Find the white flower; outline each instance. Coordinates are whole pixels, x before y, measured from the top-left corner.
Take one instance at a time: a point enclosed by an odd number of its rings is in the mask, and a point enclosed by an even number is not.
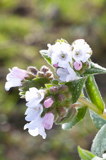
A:
[[[52,65],[58,64],[59,67],[63,67],[64,68],[70,63],[72,63],[71,46],[67,43],[63,42],[60,43],[58,41],[55,45],[55,47],[53,47],[53,49],[51,57]]]
[[[44,97],[44,90],[40,89],[39,91],[37,88],[33,87],[28,89],[30,90],[26,92],[25,96],[26,102],[27,100],[26,106],[31,107],[29,108],[34,108],[35,107],[36,108],[40,103],[43,99]]]
[[[44,117],[41,117],[41,113],[43,112],[43,106],[41,105],[40,104],[39,108],[35,109],[36,108],[28,108],[25,113],[26,117],[25,118],[26,121],[31,121],[25,125],[24,128],[24,129],[28,129],[29,134],[33,136],[41,135],[43,138],[44,140],[46,137],[45,129],[50,130],[52,128],[54,121],[54,117],[53,113],[50,112],[45,114]]]
[[[26,121],[31,121],[35,120],[40,116],[43,111],[43,107],[40,103],[36,108],[30,108],[28,107],[25,113],[26,117],[25,118]]]
[[[78,62],[82,61],[84,63],[89,59],[92,53],[92,51],[90,47],[85,41],[86,40],[80,39],[77,40],[72,43],[72,56],[74,60]]]
[[[33,136],[41,135],[45,140],[46,136],[45,129],[43,123],[43,118],[41,118],[41,114],[43,111],[43,107],[40,103],[37,108],[27,108],[26,112],[25,113],[26,117],[25,118],[26,121],[32,121],[28,123],[24,126],[24,129],[28,129],[29,134]]]
[[[57,71],[57,75],[58,75],[60,80],[63,82],[73,81],[78,79],[79,78],[74,70],[70,67],[66,68],[58,68]]]
[[[24,78],[28,76],[27,73],[28,72],[24,70],[17,67],[13,67],[12,69],[9,69],[10,73],[8,75],[7,73],[6,79],[7,81],[5,85],[5,90],[7,90],[7,91],[12,87],[17,87],[22,85],[22,82],[20,81],[24,80]]]
[[[46,46],[48,46],[48,50],[41,50],[40,53],[43,53],[48,55],[51,59],[52,65],[58,64],[59,67],[63,67],[63,68],[67,66],[69,63],[69,62],[72,63],[72,58],[71,49],[71,45],[65,42],[57,42],[53,45],[49,44]]]
[[[42,122],[43,120],[39,115],[38,117],[29,123],[27,123],[24,127],[24,129],[28,129],[29,134],[33,136],[41,135],[43,138],[44,140],[46,137],[46,135],[44,126]]]

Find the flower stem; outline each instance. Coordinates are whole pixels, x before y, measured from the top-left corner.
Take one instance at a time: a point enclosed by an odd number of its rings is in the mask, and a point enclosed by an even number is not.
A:
[[[105,113],[101,114],[100,113],[98,109],[97,107],[96,109],[96,106],[85,98],[83,97],[81,97],[77,100],[84,105],[85,106],[86,106],[93,111],[98,114],[104,119],[106,119],[106,114]]]
[[[78,101],[84,105],[85,105],[90,109],[97,113],[99,113],[99,110],[95,107],[96,106],[85,98],[83,97],[79,98]]]

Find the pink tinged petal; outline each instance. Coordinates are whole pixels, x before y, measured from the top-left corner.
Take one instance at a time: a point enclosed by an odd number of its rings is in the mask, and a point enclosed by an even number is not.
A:
[[[44,107],[47,108],[51,107],[54,102],[55,101],[51,98],[47,98],[44,102]]]
[[[58,68],[58,63],[52,65],[56,68]]]
[[[45,129],[50,130],[52,128],[54,121],[54,117],[53,113],[49,112],[51,113],[46,113],[44,117],[43,118],[43,125]]]
[[[27,77],[27,71],[20,69],[17,67],[12,67],[14,68],[10,69],[9,68],[10,72],[11,73],[7,74],[6,79],[7,81],[5,85],[5,90],[7,90],[7,91],[12,87],[17,87],[22,85],[21,81],[26,77]]]
[[[80,62],[74,62],[74,66],[75,70],[79,70],[77,71],[81,70],[82,66],[82,63]]]
[[[14,78],[18,78],[18,79],[22,80],[26,77],[28,76],[27,73],[28,72],[24,70],[17,67],[12,67],[14,68],[10,69],[10,73],[7,75],[6,79],[9,80]]]

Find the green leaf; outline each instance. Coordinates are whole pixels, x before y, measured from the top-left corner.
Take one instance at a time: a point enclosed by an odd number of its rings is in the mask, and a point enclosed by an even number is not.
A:
[[[88,77],[85,84],[86,88],[86,91],[89,97],[89,98],[94,105],[95,103],[95,107],[97,107],[99,111],[99,113],[103,113],[105,106],[105,105],[100,92],[97,85],[95,80],[94,77],[95,76],[90,75],[92,76],[88,76]]]
[[[82,160],[91,160],[96,156],[94,154],[90,152],[79,147],[78,146],[78,151],[79,155]]]
[[[92,153],[100,157],[102,157],[103,153],[106,152],[106,124],[102,126],[102,127],[97,134],[94,139],[93,142],[91,149]]]
[[[92,111],[90,111],[90,116],[93,122],[98,129],[100,129],[105,123],[106,125],[106,119],[104,119],[94,112]]]
[[[71,92],[72,96],[72,102],[75,103],[78,99],[80,96],[83,89],[83,87],[85,83],[86,78],[82,78],[78,80],[65,83],[68,87],[70,92]]]
[[[47,88],[51,88],[53,85],[49,83],[50,84],[45,84],[46,89]]]
[[[26,91],[30,89],[28,88],[35,87],[39,89],[42,88],[40,87],[44,88],[46,83],[50,83],[50,81],[46,78],[35,78],[31,80],[27,80],[23,82],[23,86],[20,88],[22,91]]]
[[[84,118],[84,117],[86,113],[87,107],[82,107],[77,109],[77,114],[73,117],[69,123],[65,123],[62,125],[62,129],[70,129],[71,128]]]
[[[55,79],[50,82],[54,85],[58,85],[59,83],[59,81]]]
[[[40,52],[42,56],[47,62],[47,63],[51,65],[51,59],[47,54],[47,50],[41,50]]]
[[[91,62],[91,68],[87,69],[86,70],[84,73],[84,75],[92,75],[101,74],[105,74],[106,72],[106,68],[102,67],[99,65],[95,63]]]

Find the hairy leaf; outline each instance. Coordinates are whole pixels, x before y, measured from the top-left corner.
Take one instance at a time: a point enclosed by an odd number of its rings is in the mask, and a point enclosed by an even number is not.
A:
[[[70,129],[71,128],[84,118],[84,117],[86,113],[87,107],[82,107],[77,110],[77,114],[72,118],[70,122],[66,123],[65,122],[62,126],[62,129]]]
[[[51,65],[51,59],[47,54],[47,52],[46,54],[47,50],[41,50],[40,52],[42,56],[47,62],[47,63]]]
[[[106,68],[102,67],[99,65],[95,63],[91,62],[91,68],[87,69],[86,70],[84,73],[84,75],[92,75],[101,74],[105,74],[106,72]]]
[[[96,156],[94,154],[90,152],[79,147],[78,146],[78,151],[79,155],[82,160],[91,160]]]
[[[42,87],[42,88],[46,86],[45,85],[46,83],[50,83],[50,81],[46,78],[35,78],[31,80],[27,80],[23,82],[23,86],[21,87],[22,91],[26,91],[30,89],[28,88],[35,87],[39,89]]]
[[[106,124],[104,125],[103,126],[99,131],[95,137],[93,141],[93,143],[91,149],[92,153],[100,157],[102,157],[103,153],[106,152]]]
[[[75,103],[78,99],[80,96],[83,89],[83,87],[85,83],[86,78],[81,78],[81,79],[74,81],[65,83],[68,87],[72,95],[72,102]]]
[[[94,112],[92,111],[90,111],[90,116],[93,122],[98,129],[100,129],[105,123],[106,125],[106,119],[104,119]]]

